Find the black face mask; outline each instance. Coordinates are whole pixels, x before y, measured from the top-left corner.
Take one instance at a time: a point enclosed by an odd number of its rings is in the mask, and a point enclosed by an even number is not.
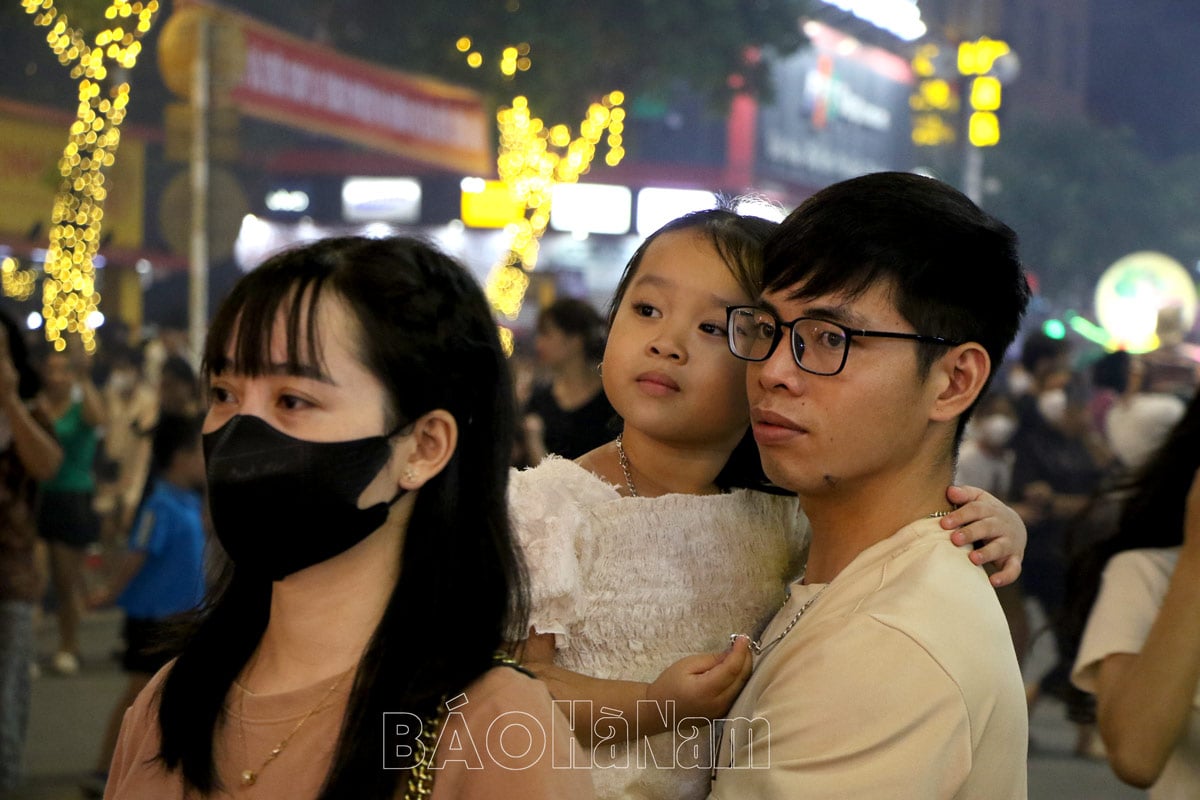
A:
[[[311,442],[283,434],[258,417],[237,415],[217,430],[203,435],[210,508],[215,534],[237,568],[275,581],[347,551],[384,524],[391,505],[406,492],[402,488],[391,501],[360,509],[356,501],[387,462],[392,452],[389,435],[339,442]]]

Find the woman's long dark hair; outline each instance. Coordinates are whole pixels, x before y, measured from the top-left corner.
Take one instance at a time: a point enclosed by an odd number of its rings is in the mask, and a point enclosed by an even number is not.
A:
[[[762,218],[739,214],[733,210],[731,201],[724,199],[719,207],[690,213],[668,222],[645,239],[630,258],[620,279],[609,307],[608,320],[610,328],[629,286],[632,282],[649,247],[662,235],[682,231],[693,231],[711,244],[747,296],[757,300],[762,290],[763,247],[778,224]],[[765,475],[752,431],[748,428],[715,480],[715,485],[724,490],[746,488],[777,494],[792,494],[773,485]]]
[[[404,542],[400,574],[382,618],[359,664],[334,757],[320,798],[392,798],[410,773],[382,769],[380,732],[383,712],[406,711],[427,719],[444,696],[453,696],[488,669],[510,630],[524,630],[527,607],[524,572],[510,528],[505,499],[514,415],[511,383],[495,325],[480,287],[463,267],[425,243],[407,238],[373,239],[350,237],[325,240],[277,255],[240,280],[215,316],[205,348],[206,375],[233,353],[232,369],[253,376],[268,371],[272,322],[282,313],[287,321],[288,361],[299,365],[302,352],[316,353],[315,308],[324,291],[343,301],[360,326],[358,356],[388,390],[390,425],[442,407],[459,423],[458,447],[443,471],[426,483],[417,494]],[[272,585],[228,567],[207,600],[186,647],[163,684],[159,717],[162,735],[161,757],[169,769],[181,769],[186,784],[206,795],[217,789],[213,744],[223,722],[223,700],[261,639],[268,620]]]
[[[1185,502],[1194,477],[1200,466],[1200,390],[1193,397],[1184,415],[1149,461],[1132,476],[1104,494],[1099,501],[1117,505],[1114,515],[1116,523],[1107,536],[1099,537],[1093,544],[1079,548],[1071,563],[1068,581],[1071,599],[1065,613],[1067,619],[1081,634],[1088,615],[1098,593],[1104,568],[1112,557],[1127,550],[1146,548],[1167,548],[1181,545],[1184,537]]]

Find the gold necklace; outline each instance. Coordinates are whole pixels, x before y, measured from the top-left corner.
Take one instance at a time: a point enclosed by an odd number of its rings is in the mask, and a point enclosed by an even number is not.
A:
[[[313,715],[324,708],[326,703],[343,679],[353,669],[339,675],[322,697],[300,720],[292,730],[272,749],[267,757],[257,769],[247,768],[240,773],[240,782],[242,786],[249,787],[255,785],[259,776],[265,768],[277,758],[296,734]],[[242,692],[240,707],[239,730],[241,735],[243,755],[249,751],[245,732],[245,715],[244,710],[245,696],[252,693],[238,682],[238,685]]]

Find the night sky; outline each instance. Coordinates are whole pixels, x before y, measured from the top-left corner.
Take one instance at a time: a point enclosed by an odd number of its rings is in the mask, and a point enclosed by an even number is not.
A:
[[[1200,151],[1200,3],[1195,0],[1091,0],[1092,52],[1089,80],[1089,105],[1096,120],[1104,124],[1131,127],[1141,148],[1156,159],[1167,159],[1185,153]]]

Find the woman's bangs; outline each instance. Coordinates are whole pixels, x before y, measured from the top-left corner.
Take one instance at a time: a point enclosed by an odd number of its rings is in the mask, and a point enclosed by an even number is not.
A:
[[[214,319],[206,345],[205,372],[210,375],[227,371],[256,377],[272,373],[282,366],[288,373],[300,374],[322,366],[315,312],[323,281],[313,276],[304,276],[288,281],[269,281],[247,282],[241,298],[231,298],[219,318]],[[272,359],[273,335],[282,312],[287,343],[285,363],[281,365]]]

